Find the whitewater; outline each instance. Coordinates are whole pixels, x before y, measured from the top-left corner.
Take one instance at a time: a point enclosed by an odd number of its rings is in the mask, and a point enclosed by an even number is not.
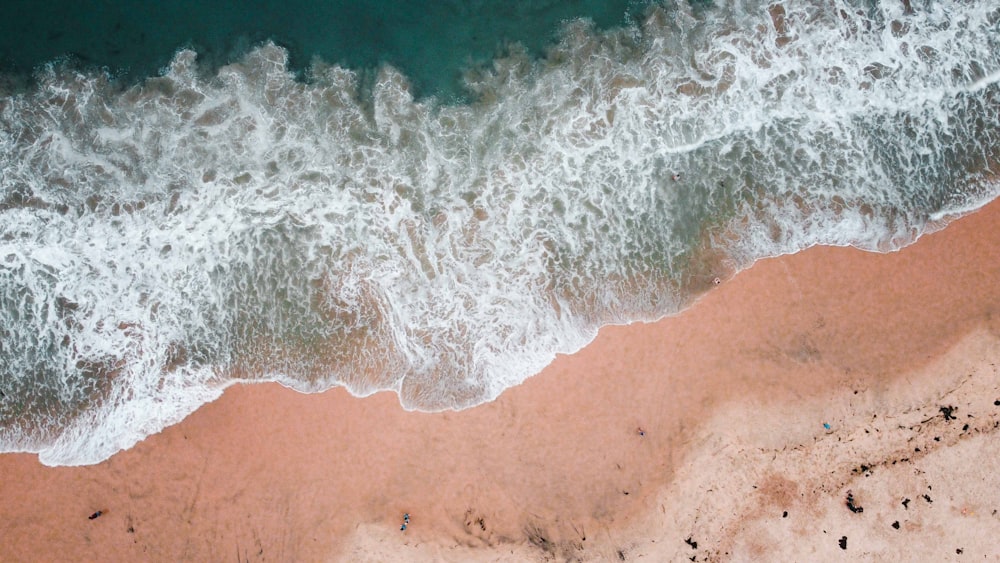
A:
[[[958,0],[925,3],[813,0],[784,5],[745,0],[712,10],[695,10],[686,2],[663,2],[626,27],[600,32],[583,20],[568,22],[544,57],[537,60],[515,45],[465,76],[470,102],[414,98],[406,76],[388,66],[363,72],[317,61],[301,76],[290,70],[285,48],[265,42],[231,65],[200,68],[196,51],[181,49],[161,75],[123,86],[107,75],[55,62],[38,71],[30,87],[4,86],[0,101],[0,451],[37,452],[45,465],[94,464],[182,419],[234,383],[273,381],[306,393],[342,386],[359,397],[387,389],[398,393],[403,408],[430,411],[475,407],[537,373],[560,353],[579,351],[603,325],[655,320],[680,312],[703,292],[757,260],[823,244],[890,252],[997,197],[995,175],[1000,149],[1000,7]]]

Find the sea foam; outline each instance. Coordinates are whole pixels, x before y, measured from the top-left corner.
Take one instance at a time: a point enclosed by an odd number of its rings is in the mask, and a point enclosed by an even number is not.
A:
[[[569,22],[543,60],[533,60],[517,48],[466,76],[473,103],[452,104],[412,97],[406,77],[391,67],[381,67],[370,82],[354,71],[317,62],[305,78],[295,78],[283,48],[265,43],[231,66],[201,70],[191,49],[179,51],[163,74],[123,90],[105,76],[54,64],[41,71],[33,88],[0,97],[0,445],[4,451],[37,451],[43,464],[93,464],[183,418],[236,381],[275,381],[307,393],[344,385],[354,395],[396,390],[405,409],[462,409],[485,402],[590,341],[601,325],[656,319],[676,313],[720,277],[750,265],[755,260],[825,243],[888,251],[913,241],[941,217],[980,206],[998,195],[989,175],[999,147],[1000,10],[978,3],[942,0],[905,14],[900,1],[869,8],[840,0],[816,0],[776,9],[754,0],[696,13],[684,2],[666,2],[633,27],[597,33],[584,21]]]

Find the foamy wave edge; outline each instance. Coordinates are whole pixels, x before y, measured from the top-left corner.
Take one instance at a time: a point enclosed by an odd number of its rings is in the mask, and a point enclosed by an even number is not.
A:
[[[541,370],[559,353],[573,353],[592,341],[601,325],[656,320],[679,311],[696,296],[710,288],[710,279],[744,269],[760,258],[792,253],[816,244],[851,246],[878,251],[894,251],[957,216],[975,210],[998,196],[998,183],[984,178],[968,192],[960,192],[937,208],[903,212],[905,205],[882,201],[891,212],[887,215],[848,204],[834,208],[785,201],[778,197],[762,197],[752,202],[754,207],[728,209],[731,219],[718,224],[694,245],[673,249],[674,254],[656,248],[666,256],[668,274],[640,287],[640,292],[660,289],[669,293],[650,309],[643,309],[654,296],[639,296],[637,305],[613,311],[589,310],[590,302],[574,304],[582,313],[557,315],[547,331],[551,339],[535,351],[518,354],[518,365],[508,365],[500,376],[489,380],[473,403],[418,410],[463,408],[494,399],[504,390]],[[241,381],[273,381],[302,392],[318,392],[340,384],[359,397],[387,389],[400,393],[404,408],[419,408],[405,402],[404,376],[391,385],[371,385],[371,381],[304,381],[276,373],[237,379],[221,378],[217,370],[211,369],[198,375],[189,374],[198,386],[181,377],[157,388],[154,395],[130,398],[128,403],[112,403],[75,421],[56,438],[42,437],[48,443],[10,451],[34,451],[46,465],[83,465],[96,463],[187,416],[202,404],[218,398],[226,387]],[[727,111],[714,119],[735,118],[724,126],[683,133],[685,122],[659,112],[666,125],[651,131],[669,134],[666,142],[652,143],[663,177],[676,170],[686,178],[695,178],[700,150],[742,133],[751,137],[768,127],[767,120]],[[600,117],[610,106],[620,113],[614,119],[621,123],[629,118],[629,109],[617,104],[634,101],[644,113],[657,108],[628,81],[628,72],[613,74],[624,81],[612,85],[614,96],[595,87],[601,80],[585,85],[605,105],[589,108],[586,96],[567,116],[571,126],[563,133],[570,146],[588,152],[587,142],[602,146],[608,140],[617,140],[611,118]],[[572,100],[573,90],[554,89],[545,79],[565,79],[566,67],[555,64],[540,71],[529,61],[517,56],[496,63],[495,73],[471,84],[486,99],[496,99],[495,110],[503,101],[531,93],[536,100],[555,95],[556,103]],[[373,119],[389,140],[407,132],[397,121],[412,111],[432,116],[437,109],[413,101],[406,93],[405,79],[391,69],[383,69],[374,96]],[[734,83],[722,72],[715,86],[688,86],[683,76],[669,81],[684,103],[658,111],[699,110],[699,98],[715,95],[725,100]],[[561,48],[564,52],[585,54],[613,52],[617,45],[601,45],[609,36],[596,36],[580,25],[568,27]],[[275,65],[275,73],[265,73],[264,85],[287,76],[285,53],[272,45],[252,53],[241,65]],[[724,259],[709,259],[710,265],[691,266],[682,257],[698,253],[697,247],[707,239],[710,250],[723,250]],[[598,290],[588,297],[617,303],[630,297],[627,290],[636,288],[631,278],[609,291]],[[195,79],[187,65],[193,64],[193,52],[181,51],[168,73],[181,81]],[[652,189],[658,195],[674,185],[665,178],[635,190],[637,197],[645,197],[644,190]],[[770,119],[801,119],[778,103]],[[695,24],[695,20],[682,14],[662,29]],[[969,91],[976,92],[990,87],[980,78],[970,84]],[[651,274],[650,268],[636,267],[627,274],[640,277]],[[225,70],[218,76],[242,81],[239,71]],[[462,119],[476,119],[460,107],[454,114]],[[593,280],[621,274],[601,270]],[[333,68],[332,72],[350,80],[349,71]],[[689,99],[685,87],[702,89]],[[706,184],[713,186],[719,174],[709,175]],[[556,309],[570,309],[569,296]],[[781,35],[776,27],[767,33],[774,39]],[[677,159],[664,164],[665,155],[680,155]],[[418,388],[410,395],[420,399]],[[268,97],[266,85],[260,95]]]

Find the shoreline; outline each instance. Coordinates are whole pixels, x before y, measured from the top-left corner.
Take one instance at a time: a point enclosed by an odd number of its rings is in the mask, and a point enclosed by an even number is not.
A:
[[[741,560],[775,553],[750,536],[785,537],[741,504],[735,509],[744,519],[727,522],[720,514],[733,506],[713,504],[695,493],[714,476],[729,475],[736,484],[750,483],[772,463],[756,454],[734,459],[711,448],[774,449],[816,441],[827,445],[822,456],[797,460],[806,475],[855,463],[858,451],[834,447],[836,437],[855,436],[857,413],[935,410],[939,381],[954,381],[976,355],[985,390],[999,378],[985,366],[1000,360],[1000,259],[1000,201],[996,201],[899,251],[878,255],[849,248],[815,247],[796,254],[760,261],[699,299],[682,313],[654,323],[604,327],[593,342],[576,354],[558,357],[552,365],[491,403],[463,411],[432,414],[402,411],[394,394],[383,392],[360,400],[339,389],[307,396],[273,384],[237,385],[178,424],[95,466],[49,468],[27,453],[0,455],[3,536],[13,539],[0,548],[0,559],[65,558],[248,560],[370,560],[403,555],[412,560],[541,559],[554,556],[596,560],[639,554]],[[816,557],[842,555],[833,531],[793,536],[794,555]],[[940,446],[999,473],[1000,461],[984,456],[972,438]],[[827,483],[817,477],[813,505],[843,506],[842,477]],[[928,508],[921,524],[934,538],[961,533],[962,519],[937,521]],[[697,537],[691,514],[726,531],[721,538]],[[885,491],[854,489],[869,515],[888,511],[869,502]],[[849,522],[848,554],[858,546],[866,518]],[[705,513],[659,510],[673,497]],[[810,483],[775,481],[777,489],[809,493]],[[999,520],[979,520],[977,529],[993,530]],[[888,447],[889,441],[871,444],[871,458]],[[406,532],[398,530],[405,512],[413,518]],[[960,407],[960,415],[994,416]],[[927,377],[927,370],[959,371]],[[760,436],[747,434],[754,428],[769,429]],[[948,511],[944,498],[932,508]],[[853,399],[859,411],[844,410]]]

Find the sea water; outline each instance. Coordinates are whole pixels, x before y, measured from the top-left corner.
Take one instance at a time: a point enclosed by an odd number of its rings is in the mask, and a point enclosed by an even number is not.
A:
[[[386,62],[404,73],[413,92],[448,99],[466,97],[461,82],[463,72],[476,64],[488,63],[506,44],[516,43],[538,57],[555,39],[560,23],[585,16],[601,29],[619,26],[642,14],[650,0],[538,0],[509,2],[475,0],[285,0],[281,2],[242,2],[231,0],[174,0],[167,2],[134,2],[127,0],[104,0],[98,4],[73,0],[7,0],[5,11],[16,16],[0,19],[0,70],[23,75],[52,60],[67,59],[78,67],[106,68],[109,73],[129,81],[158,74],[180,46],[197,50],[200,64],[210,68],[240,59],[250,47],[268,39],[277,42],[287,50],[293,71],[302,72],[315,56],[365,74]]]
[[[46,465],[95,463],[178,421],[237,381],[274,381],[307,393],[342,385],[355,395],[394,390],[407,410],[462,409],[486,402],[541,370],[556,354],[579,350],[606,324],[653,320],[678,312],[717,281],[764,258],[827,243],[888,252],[909,243],[950,216],[975,209],[996,197],[995,168],[1000,152],[1000,9],[987,2],[808,0],[783,5],[753,0],[711,4],[668,0],[652,5],[627,4],[618,23],[585,20],[587,5],[550,31],[548,48],[515,39],[491,45],[493,58],[451,53],[431,42],[471,32],[459,17],[438,28],[414,11],[424,48],[382,56],[376,45],[356,60],[340,52],[302,64],[291,26],[285,32],[301,63],[293,65],[289,48],[266,40],[240,54],[203,61],[195,40],[174,53],[162,71],[144,78],[94,68],[71,58],[38,67],[30,81],[7,75],[0,107],[0,450],[38,452]],[[528,9],[489,13],[504,34],[539,27]],[[329,28],[333,43],[353,38],[350,21]],[[488,3],[454,1],[448,10],[474,14]],[[562,15],[564,2],[534,4]],[[358,21],[376,17],[359,3]]]

